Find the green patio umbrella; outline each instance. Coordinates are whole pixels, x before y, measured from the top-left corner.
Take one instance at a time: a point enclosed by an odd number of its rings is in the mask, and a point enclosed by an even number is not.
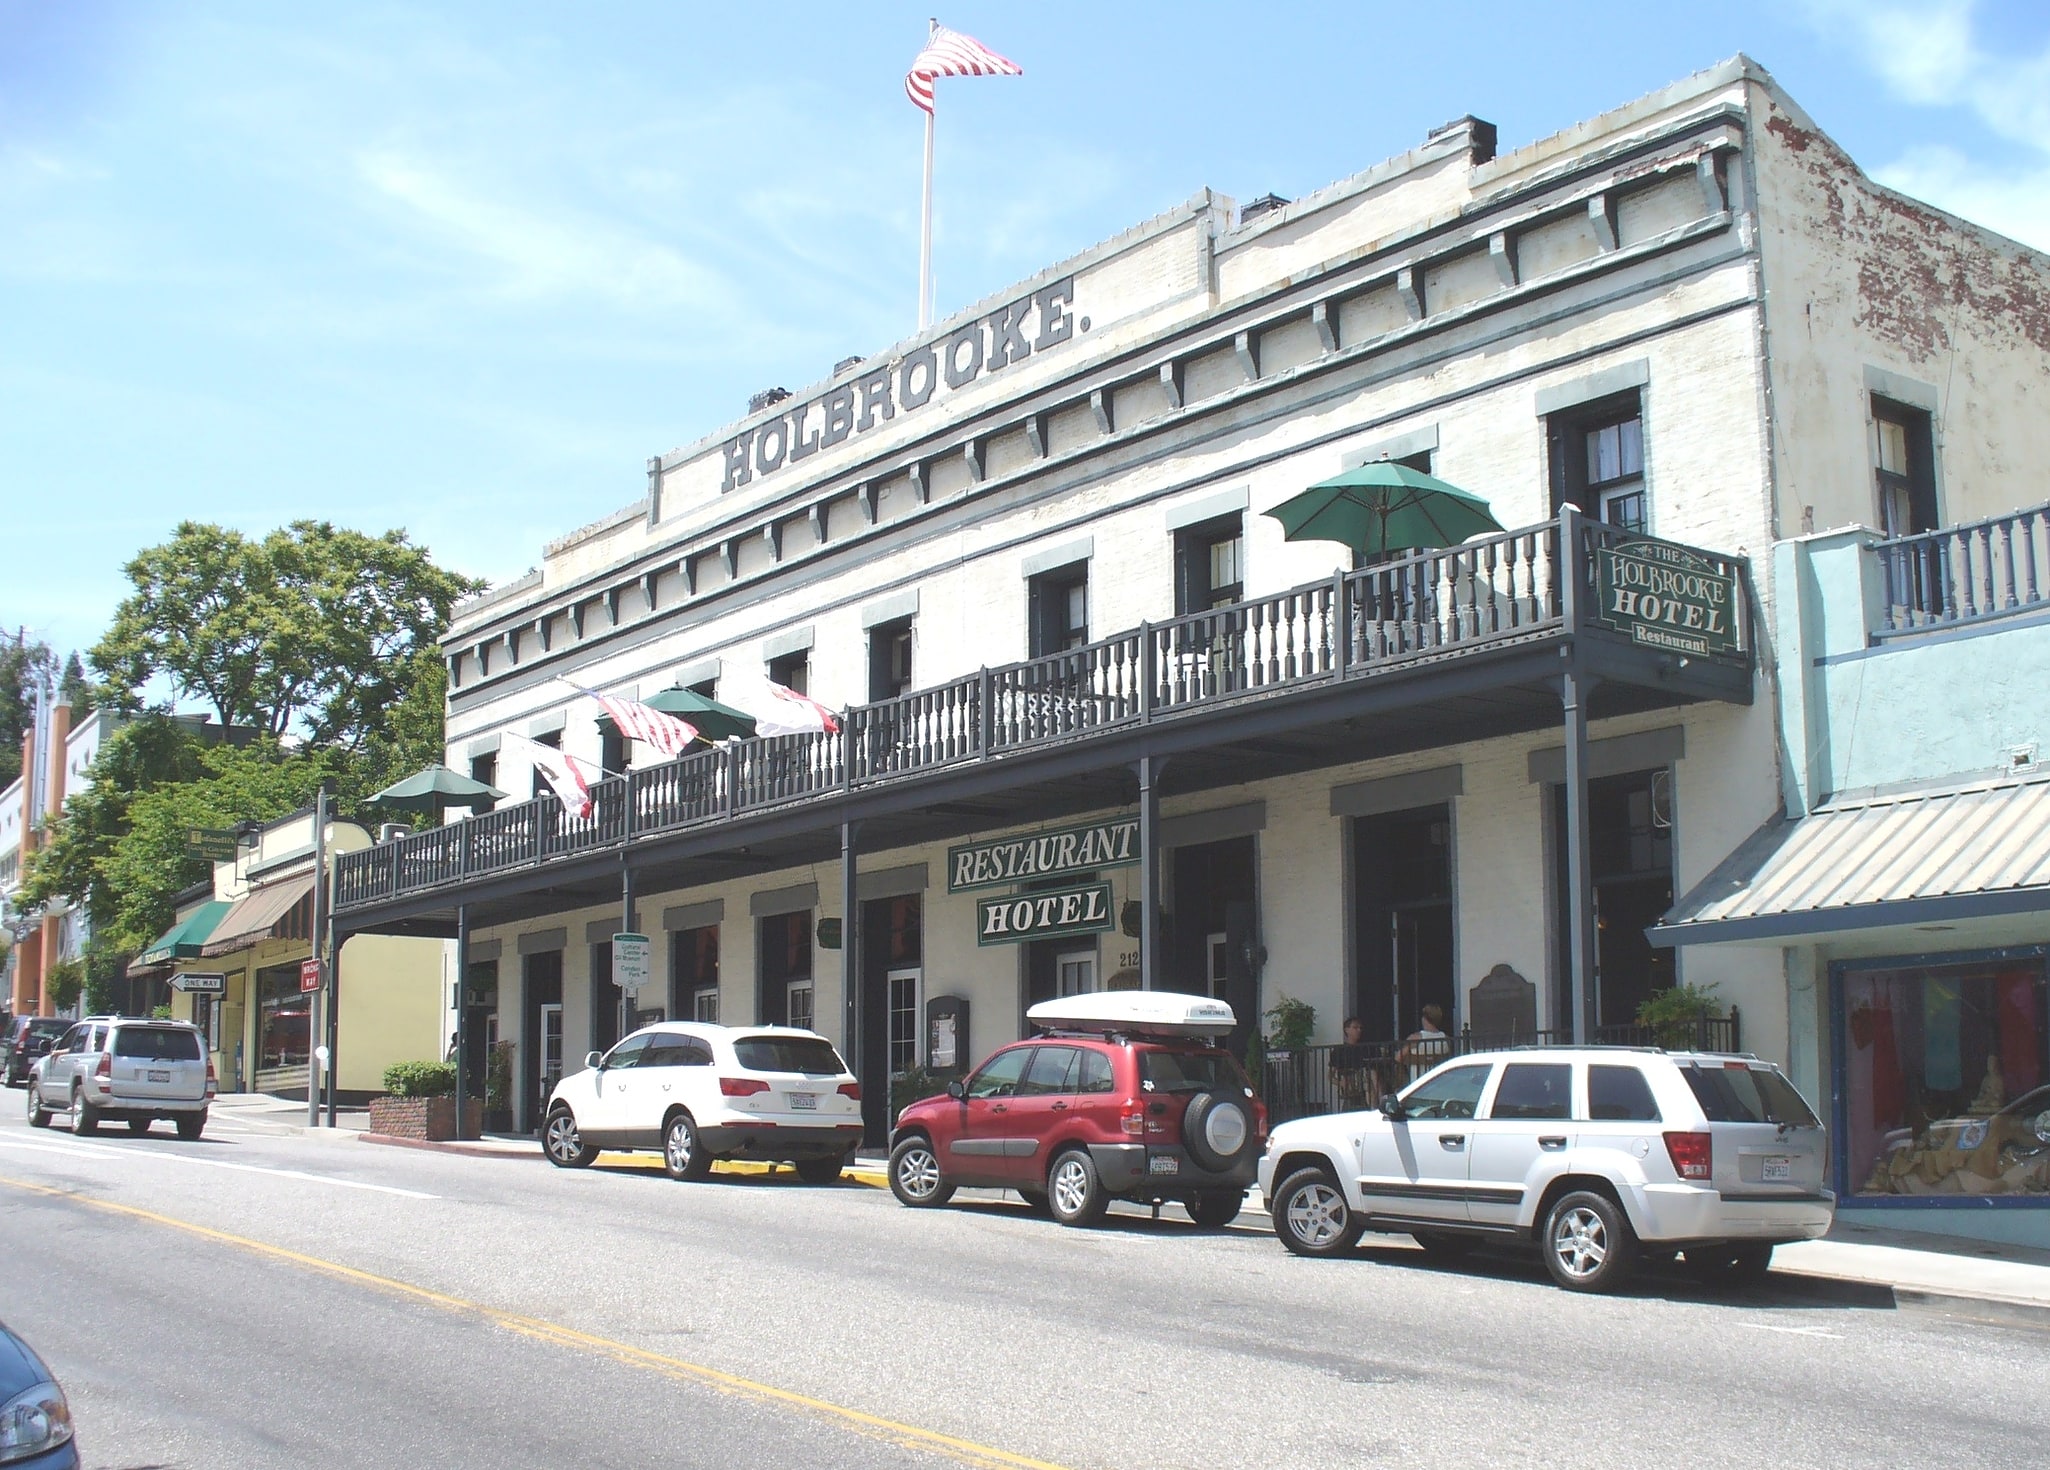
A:
[[[757,723],[753,716],[687,688],[673,686],[640,701],[650,707],[683,720],[695,727],[704,740],[715,742],[731,738],[746,738],[753,735]]]
[[[369,797],[365,805],[398,809],[429,810],[439,817],[448,806],[471,806],[481,800],[497,801],[506,799],[507,793],[441,765],[435,764]]]
[[[1484,500],[1428,474],[1390,461],[1377,461],[1317,483],[1265,513],[1282,522],[1288,540],[1335,540],[1368,557],[1415,549],[1452,547],[1479,533],[1503,531]]]

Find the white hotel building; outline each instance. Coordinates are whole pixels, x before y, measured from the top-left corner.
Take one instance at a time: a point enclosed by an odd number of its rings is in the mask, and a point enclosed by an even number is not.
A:
[[[532,1127],[550,1075],[620,1029],[607,945],[623,924],[655,937],[656,978],[638,1013],[810,1023],[848,1047],[880,1130],[892,1075],[931,1063],[928,1003],[966,1003],[960,1065],[1019,1035],[1031,1000],[1114,983],[1216,991],[1248,1021],[1286,996],[1313,1004],[1320,1044],[1358,1013],[1371,1040],[1401,1037],[1431,1001],[1477,1031],[1625,1036],[1643,999],[1678,980],[1709,987],[1739,1014],[1740,1043],[1820,1090],[1821,1002],[1775,947],[1651,944],[1644,932],[1783,808],[1769,551],[1779,539],[1858,522],[1901,533],[2005,510],[2022,498],[2009,465],[2044,458],[2042,258],[1874,185],[1757,66],[1741,57],[1510,154],[1473,118],[1307,198],[1242,209],[1210,191],[648,465],[645,498],[547,547],[540,570],[463,605],[449,634],[448,761],[516,795],[498,810],[341,859],[339,929],[463,934],[472,1030],[513,1044],[516,1126]],[[1358,569],[1344,546],[1287,540],[1267,511],[1317,480],[1381,457],[1407,461],[1486,499],[1508,533]],[[845,713],[842,734],[739,741],[670,763],[625,748],[563,679],[610,692],[735,691],[769,673]],[[616,769],[582,822],[536,789],[512,732]],[[1893,496],[1874,456],[1894,421],[1941,456],[1941,491]],[[1661,581],[1633,616],[1616,578]]]

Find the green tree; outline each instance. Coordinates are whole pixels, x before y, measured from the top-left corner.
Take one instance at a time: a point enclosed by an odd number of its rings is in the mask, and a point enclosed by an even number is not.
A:
[[[69,706],[74,729],[96,706],[94,687],[85,673],[79,653],[73,651],[65,662],[59,684],[58,701]]]
[[[414,654],[433,648],[457,599],[482,585],[438,566],[400,530],[376,538],[321,522],[298,521],[257,541],[219,526],[185,521],[170,542],[142,551],[125,569],[135,591],[118,607],[113,624],[90,655],[110,700],[134,709],[151,680],[162,677],[176,697],[205,700],[223,725],[248,725],[277,740],[291,733],[354,752],[381,735],[392,711],[403,701]]]
[[[23,632],[18,631],[12,640],[0,640],[0,789],[10,785],[21,773],[21,745],[33,722],[36,688],[55,677],[55,659],[47,644],[29,641]]]

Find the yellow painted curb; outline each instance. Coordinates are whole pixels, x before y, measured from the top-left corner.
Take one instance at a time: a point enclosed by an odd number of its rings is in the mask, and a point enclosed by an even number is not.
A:
[[[664,1167],[661,1158],[652,1154],[608,1150],[601,1152],[595,1161],[596,1165],[614,1168],[659,1171]],[[790,1173],[789,1166],[749,1161],[722,1161],[713,1164],[714,1172],[736,1175],[757,1176],[779,1172]],[[871,1188],[886,1188],[888,1184],[886,1172],[849,1167],[841,1177]]]

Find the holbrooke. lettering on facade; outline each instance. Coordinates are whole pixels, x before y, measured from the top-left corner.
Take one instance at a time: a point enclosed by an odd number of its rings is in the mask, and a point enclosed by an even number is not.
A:
[[[1136,819],[1124,819],[1019,838],[961,845],[948,849],[948,892],[957,892],[1032,879],[1134,864],[1138,861]]]
[[[961,389],[980,376],[1072,339],[1075,331],[1073,276],[1066,276],[951,332],[943,341],[921,344],[893,363],[883,363],[725,442],[722,493],[834,446],[931,401],[943,381],[949,391]]]

